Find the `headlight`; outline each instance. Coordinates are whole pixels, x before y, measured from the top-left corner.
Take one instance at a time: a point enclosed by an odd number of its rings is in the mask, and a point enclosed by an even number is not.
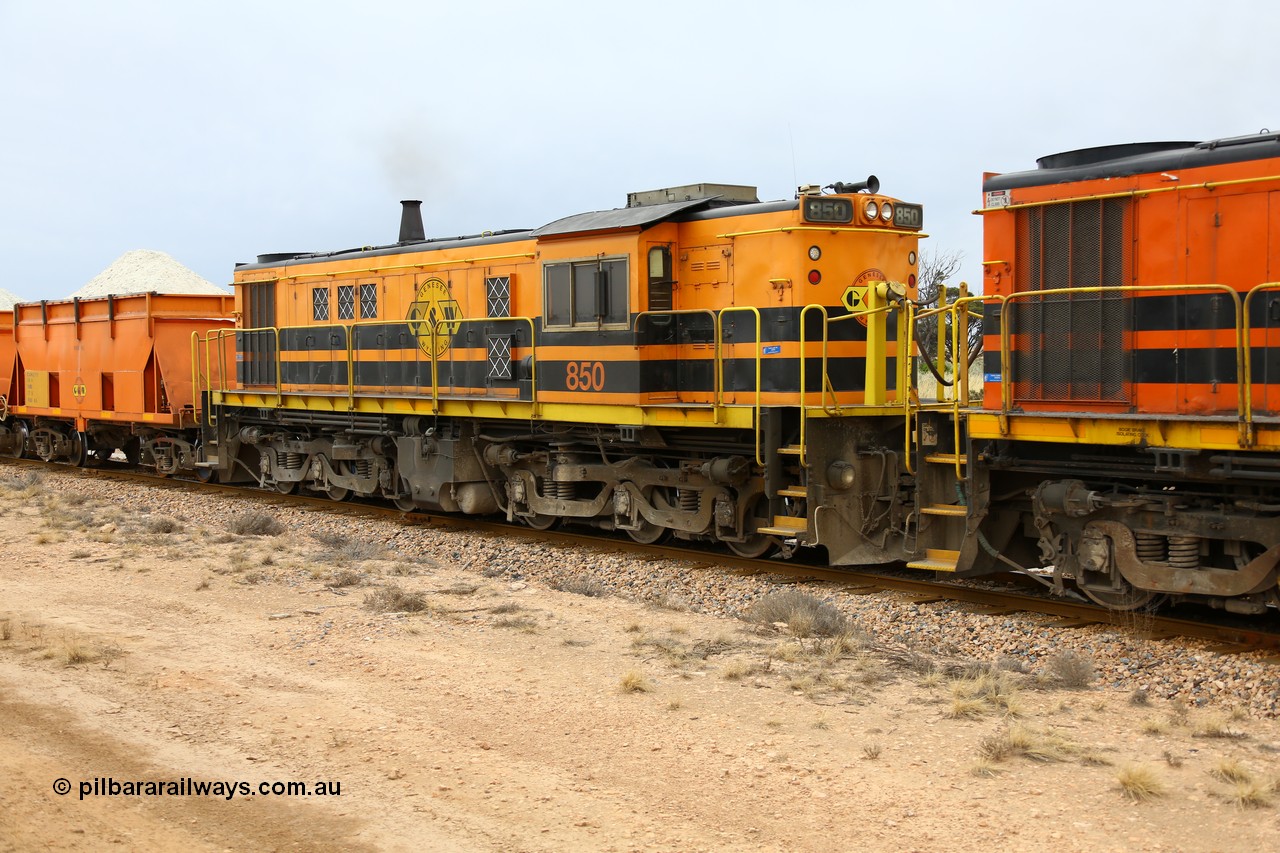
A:
[[[821,257],[821,248],[815,245],[809,248],[808,255],[811,261],[818,261]]]
[[[887,223],[893,218],[893,206],[887,202],[881,206],[880,213],[880,219]]]
[[[879,211],[879,206],[875,200],[870,200],[866,202],[864,210],[866,216],[868,220],[874,220],[878,217]]]

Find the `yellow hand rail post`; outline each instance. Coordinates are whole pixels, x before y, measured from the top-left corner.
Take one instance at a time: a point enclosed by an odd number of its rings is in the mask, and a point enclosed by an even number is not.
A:
[[[1280,282],[1266,282],[1253,287],[1245,297],[1241,313],[1241,335],[1240,346],[1242,353],[1243,372],[1239,379],[1243,387],[1240,402],[1240,416],[1243,426],[1242,438],[1246,447],[1252,446],[1256,439],[1253,415],[1252,390],[1252,327],[1250,311],[1254,295],[1259,292],[1280,289]]]
[[[915,346],[914,331],[915,318],[914,314],[915,306],[913,302],[905,301],[899,319],[899,396],[904,412],[904,468],[907,474],[915,474],[915,467],[912,461],[913,436],[914,432],[912,428],[913,401],[918,412],[919,405],[914,386],[914,378],[915,370],[912,355]]]
[[[958,406],[969,406],[969,363],[968,328],[969,320],[967,299],[969,295],[967,283],[962,281],[959,286],[957,299],[952,306],[953,347],[952,351],[955,356],[954,379]]]
[[[946,330],[945,325],[946,309],[948,308],[946,287],[945,282],[939,282],[938,303],[937,325],[935,330],[936,346],[934,362],[945,378]],[[950,391],[942,382],[937,381],[937,402],[944,402]]]

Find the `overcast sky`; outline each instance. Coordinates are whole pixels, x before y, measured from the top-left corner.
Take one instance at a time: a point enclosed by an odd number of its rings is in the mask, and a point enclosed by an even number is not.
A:
[[[929,249],[965,253],[964,277],[979,278],[981,173],[1033,168],[1037,156],[1080,147],[1147,140],[1200,140],[1280,128],[1280,51],[1272,46],[1280,16],[1275,0],[1197,2],[805,2],[519,2],[190,2],[0,0],[0,250],[0,286],[27,300],[66,297],[129,249],[160,249],[214,283],[228,284],[234,264],[268,252],[336,249],[395,241],[401,198],[422,198],[428,236],[447,236],[540,225],[569,214],[624,206],[627,192],[702,181],[756,185],[762,199],[791,198],[797,184],[880,177],[883,192],[924,205]]]

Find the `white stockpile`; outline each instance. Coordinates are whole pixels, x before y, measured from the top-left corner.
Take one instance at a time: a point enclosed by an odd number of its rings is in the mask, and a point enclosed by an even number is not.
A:
[[[81,288],[67,297],[84,299],[126,294],[152,292],[172,294],[217,294],[228,295],[229,291],[203,278],[163,252],[151,250],[133,250],[125,253]]]
[[[0,288],[0,310],[5,310],[12,309],[15,304],[20,301],[19,297],[7,290]]]

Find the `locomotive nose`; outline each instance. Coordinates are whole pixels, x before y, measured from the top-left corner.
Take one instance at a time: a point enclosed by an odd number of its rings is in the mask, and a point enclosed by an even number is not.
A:
[[[425,240],[425,233],[421,211],[421,200],[401,200],[402,214],[399,235],[399,243],[418,242]]]

